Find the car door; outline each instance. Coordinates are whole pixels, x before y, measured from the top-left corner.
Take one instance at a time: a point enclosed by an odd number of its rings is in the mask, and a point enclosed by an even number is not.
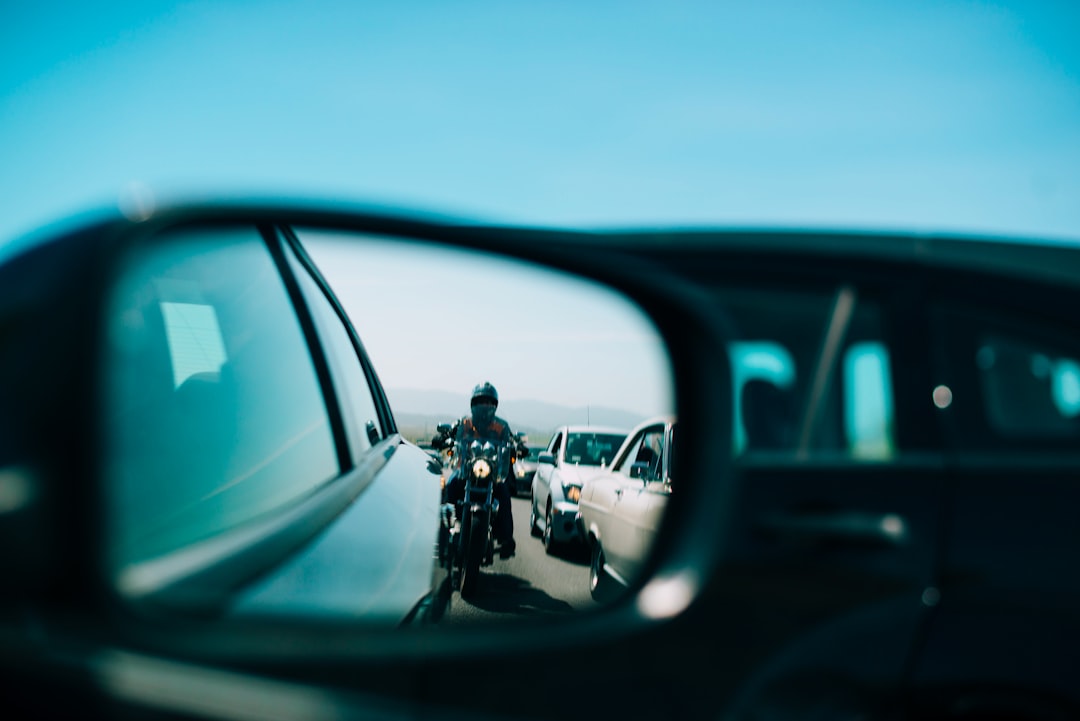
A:
[[[624,482],[616,491],[611,514],[611,527],[604,547],[609,563],[621,569],[625,578],[635,577],[647,554],[657,527],[657,520],[650,510],[653,506],[657,490],[663,490],[662,467],[665,426],[662,422],[648,425],[636,433],[628,452],[614,470]]]
[[[732,323],[730,351],[736,404],[735,435],[737,484],[730,509],[717,509],[729,523],[721,568],[706,597],[715,610],[719,665],[714,690],[731,700],[733,718],[748,709],[782,709],[788,698],[800,697],[799,709],[886,703],[898,693],[933,594],[935,562],[942,522],[941,457],[933,448],[931,400],[916,274],[897,269],[784,261],[774,255],[759,265],[752,258],[714,266],[710,280],[716,304]]]
[[[622,566],[607,555],[606,544],[613,538],[617,554],[621,545],[619,538],[625,534],[613,512],[617,501],[628,487],[641,485],[635,481],[631,484],[632,479],[614,470],[618,464],[618,457],[611,470],[589,479],[583,484],[579,507],[581,514],[586,538],[591,539],[605,549],[605,561],[608,567],[607,571],[625,585],[632,579],[625,575]],[[624,446],[623,458],[629,454],[629,450]]]
[[[674,462],[673,458],[676,424],[666,424],[663,430],[662,445],[663,450],[658,474],[649,478],[644,489],[648,496],[648,506],[642,522],[642,547],[645,552],[652,547],[658,529],[666,512],[669,498],[672,492]]]
[[[938,370],[939,416],[948,437],[950,519],[942,563],[941,593],[912,682],[920,688],[947,689],[973,707],[994,704],[1019,709],[1076,709],[1080,701],[1075,674],[1080,665],[1080,629],[1075,620],[1080,602],[1080,576],[1075,571],[1080,542],[1076,510],[1080,505],[1080,335],[1075,313],[1080,297],[1067,289],[986,278],[963,278],[954,273],[939,278],[932,299],[934,340],[944,349]]]

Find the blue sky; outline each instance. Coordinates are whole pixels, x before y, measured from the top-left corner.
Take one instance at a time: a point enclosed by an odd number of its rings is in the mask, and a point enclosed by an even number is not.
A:
[[[352,236],[345,246],[335,242],[336,235],[300,230],[300,236],[352,320],[393,403],[396,389],[444,390],[461,395],[460,413],[466,413],[470,391],[479,381],[493,382],[503,400],[537,400],[578,409],[602,407],[619,409],[644,417],[673,412],[672,370],[662,340],[648,318],[622,296],[579,278],[504,259],[479,261],[475,254],[412,247],[373,236],[364,240]],[[432,413],[431,408],[397,408]]]
[[[682,0],[515,3],[478,0],[395,2],[43,2],[2,4],[0,28],[0,243],[56,220],[130,197],[289,196],[383,203],[495,221],[558,226],[789,226],[905,230],[1080,239],[1080,2],[776,1],[745,3]],[[390,355],[398,345],[378,344],[384,370],[399,367]],[[507,396],[537,397],[513,380]],[[474,381],[462,375],[451,388],[466,394]],[[594,402],[618,405],[618,390]],[[520,366],[508,357],[506,378]]]
[[[1074,2],[588,2],[162,2],[5,3],[0,13],[0,188],[4,201],[0,240],[89,207],[113,203],[135,183],[159,196],[280,194],[380,201],[495,220],[558,225],[800,225],[952,231],[1080,239],[1080,5]]]

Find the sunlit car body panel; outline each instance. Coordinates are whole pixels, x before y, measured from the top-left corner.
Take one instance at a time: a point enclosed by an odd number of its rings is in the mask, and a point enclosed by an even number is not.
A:
[[[434,530],[439,526],[438,508],[432,505],[426,488],[413,482],[413,476],[427,454],[411,444],[400,444],[379,473],[379,480],[358,497],[325,532],[272,575],[241,594],[229,612],[235,617],[300,615],[323,620],[360,618],[373,622],[399,623],[403,620],[435,621],[445,610],[446,599],[431,593],[440,587],[445,571],[431,563],[437,540]],[[429,485],[438,485],[437,475]]]

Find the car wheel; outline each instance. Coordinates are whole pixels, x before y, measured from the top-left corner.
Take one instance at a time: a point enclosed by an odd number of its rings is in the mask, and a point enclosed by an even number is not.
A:
[[[557,549],[557,545],[553,537],[553,523],[551,503],[549,502],[546,509],[545,518],[545,526],[543,532],[543,541],[546,553],[550,555],[554,555]]]
[[[614,580],[604,571],[605,558],[601,544],[598,539],[593,539],[591,546],[591,556],[589,582],[591,597],[598,602],[608,602],[615,596]]]
[[[541,537],[541,532],[538,523],[538,515],[535,503],[535,497],[533,497],[531,501],[530,522],[530,532],[533,537]]]

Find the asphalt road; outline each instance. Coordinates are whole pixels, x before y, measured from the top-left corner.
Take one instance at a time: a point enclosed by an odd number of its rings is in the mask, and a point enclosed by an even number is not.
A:
[[[453,594],[449,615],[443,619],[442,624],[455,624],[564,615],[595,607],[588,588],[588,555],[584,549],[572,547],[556,555],[547,555],[540,539],[531,535],[529,529],[530,502],[529,498],[513,498],[512,502],[516,545],[516,556],[506,560],[499,559],[497,555],[493,564],[481,570],[478,591],[472,599],[464,600],[457,591]]]

